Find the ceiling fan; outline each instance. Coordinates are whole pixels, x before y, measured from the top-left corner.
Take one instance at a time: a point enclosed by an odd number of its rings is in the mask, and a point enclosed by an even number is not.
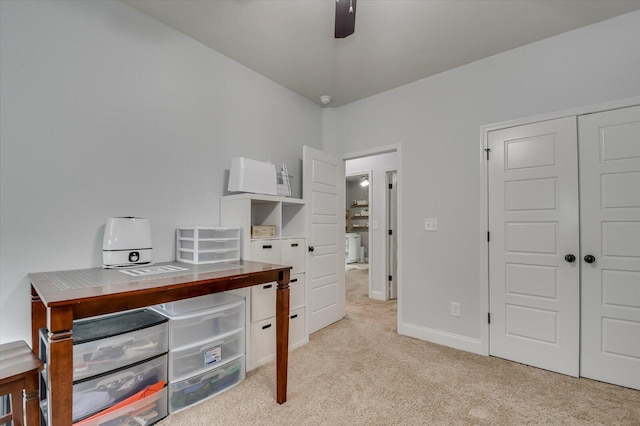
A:
[[[356,3],[357,0],[336,0],[335,27],[335,38],[345,38],[354,33],[355,25]]]

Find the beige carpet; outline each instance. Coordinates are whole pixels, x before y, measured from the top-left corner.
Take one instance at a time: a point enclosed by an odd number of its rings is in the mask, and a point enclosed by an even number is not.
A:
[[[371,300],[366,297],[367,270],[347,271],[347,314],[345,319],[312,335],[308,344],[290,353],[288,401],[282,405],[275,403],[275,368],[273,362],[248,373],[243,383],[216,397],[166,418],[160,425],[165,426],[229,425],[565,425],[640,425],[640,392],[591,380],[574,378],[491,357],[485,357],[397,335],[396,331],[396,303]]]

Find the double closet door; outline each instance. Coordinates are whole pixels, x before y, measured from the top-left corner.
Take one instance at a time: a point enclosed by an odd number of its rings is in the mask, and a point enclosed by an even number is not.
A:
[[[488,146],[490,150],[488,175],[489,222],[490,354],[534,366],[574,376],[581,376],[633,388],[640,389],[640,106],[527,124],[489,132]]]

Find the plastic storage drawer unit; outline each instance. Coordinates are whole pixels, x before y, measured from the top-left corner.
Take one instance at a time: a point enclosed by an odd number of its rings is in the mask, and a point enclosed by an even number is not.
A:
[[[167,354],[152,359],[93,377],[81,380],[73,383],[73,400],[72,419],[74,423],[93,415],[125,400],[130,397],[161,381],[167,382]],[[41,404],[45,412],[47,403],[45,399]],[[42,377],[46,377],[46,371],[43,370]]]
[[[245,348],[245,339],[244,328],[237,331],[217,338],[208,342],[201,343],[191,346],[173,350],[169,352],[169,377],[172,382],[175,378],[199,374],[204,370],[208,370],[217,365],[219,365],[244,354]]]
[[[168,348],[168,320],[163,316],[149,309],[145,309],[110,316],[74,321],[73,330],[73,381],[93,376],[167,352]],[[41,359],[46,360],[48,346],[47,329],[40,329],[40,347]]]
[[[244,355],[242,357],[195,376],[179,379],[169,384],[169,413],[174,413],[183,409],[212,397],[242,382],[245,377]]]
[[[244,326],[245,313],[245,301],[241,299],[233,303],[205,310],[201,310],[194,313],[175,316],[164,310],[154,307],[154,309],[170,318],[169,325],[170,330],[169,335],[169,347],[173,349],[179,348],[183,346],[192,345],[198,342],[209,341],[217,336],[223,335],[239,329]]]

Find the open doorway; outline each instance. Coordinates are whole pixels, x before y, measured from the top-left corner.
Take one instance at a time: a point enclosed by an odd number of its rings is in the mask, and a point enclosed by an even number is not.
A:
[[[367,271],[359,274],[362,278],[367,273],[368,297],[379,300],[389,300],[397,297],[397,282],[392,292],[390,288],[390,263],[389,256],[393,249],[388,242],[389,232],[390,198],[388,191],[387,173],[398,169],[396,149],[382,153],[350,157],[345,160],[345,205],[346,209],[345,246],[346,271],[355,270]],[[392,212],[398,211],[396,206]],[[359,246],[359,251],[355,248]]]

